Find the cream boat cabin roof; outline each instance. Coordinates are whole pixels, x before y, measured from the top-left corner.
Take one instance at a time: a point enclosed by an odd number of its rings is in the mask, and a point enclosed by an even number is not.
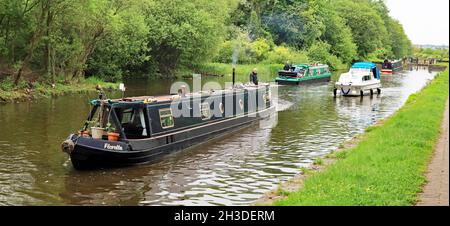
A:
[[[361,85],[368,83],[374,82],[379,83],[380,77],[379,71],[377,67],[376,68],[376,64],[367,62],[358,62],[360,63],[355,63],[349,71],[349,72],[341,74],[340,78],[339,79],[336,83],[336,85],[347,85],[351,84],[356,85],[360,84]]]
[[[367,93],[374,94],[374,91],[377,91],[380,95],[381,89],[380,74],[376,64],[367,62],[360,62],[354,64],[351,69],[347,73],[343,73],[335,84],[333,91],[335,97],[339,91],[343,96],[363,96]]]

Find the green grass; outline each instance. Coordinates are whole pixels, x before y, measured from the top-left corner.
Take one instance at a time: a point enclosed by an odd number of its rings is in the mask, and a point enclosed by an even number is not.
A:
[[[315,159],[313,163],[315,164],[313,165],[319,165],[319,166],[324,164],[323,159],[322,158],[319,158]]]
[[[95,77],[91,77],[77,82],[63,83],[62,81],[55,84],[55,87],[51,87],[50,85],[37,82],[33,82],[33,87],[30,92],[27,92],[26,87],[26,82],[21,82],[17,87],[17,88],[13,85],[11,80],[7,79],[0,82],[0,102],[10,102],[18,100],[25,100],[29,98],[48,97],[50,96],[61,95],[69,93],[76,93],[94,91],[97,84],[101,85],[105,89],[116,89],[118,86],[118,84],[114,83],[105,82]]]
[[[258,77],[260,81],[273,81],[278,71],[282,69],[284,65],[278,64],[248,64],[244,65],[236,65],[236,77],[237,81],[248,81],[249,75],[253,69],[253,68],[257,68],[258,72]],[[196,73],[208,74],[221,75],[228,76],[232,74],[232,64],[214,63],[209,63],[203,65],[196,69]]]
[[[337,161],[321,172],[312,175],[305,180],[303,188],[296,192],[290,193],[287,198],[273,203],[277,205],[372,205],[414,205],[417,201],[417,194],[421,191],[425,181],[424,173],[440,133],[440,128],[447,98],[449,94],[449,77],[448,68],[445,72],[438,75],[431,84],[426,87],[420,92],[411,96],[405,105],[382,125],[370,128],[358,144],[353,148],[336,153]]]

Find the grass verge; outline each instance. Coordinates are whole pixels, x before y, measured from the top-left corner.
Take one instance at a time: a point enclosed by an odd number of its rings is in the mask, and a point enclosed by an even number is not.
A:
[[[304,180],[302,188],[295,192],[291,192],[286,198],[275,202],[274,205],[340,205],[414,205],[417,201],[417,193],[421,192],[425,179],[424,174],[439,135],[445,104],[449,94],[449,73],[448,68],[445,72],[441,73],[426,87],[420,92],[412,95],[401,109],[380,125],[371,127],[362,137],[357,145],[344,151],[345,155],[341,156],[336,162],[320,172],[313,174]]]
[[[281,70],[284,66],[280,64],[237,64],[236,67],[236,81],[243,81],[247,82],[249,78],[249,74],[251,73],[252,69],[257,68],[258,72],[258,77],[260,81],[272,81],[280,69]],[[194,73],[205,75],[216,76],[231,76],[232,72],[232,64],[216,63],[207,63],[200,66],[194,70]],[[185,75],[186,76],[190,76],[193,71],[188,69],[177,72],[177,74]]]
[[[36,82],[29,84],[23,82],[16,87],[12,83],[12,81],[8,80],[0,81],[0,102],[8,102],[21,101],[43,97],[56,96],[65,94],[70,93],[76,93],[94,91],[97,84],[101,85],[105,89],[117,89],[118,84],[114,83],[105,82],[95,77],[91,77],[77,82],[65,83],[60,82],[56,83],[54,87],[50,85]]]

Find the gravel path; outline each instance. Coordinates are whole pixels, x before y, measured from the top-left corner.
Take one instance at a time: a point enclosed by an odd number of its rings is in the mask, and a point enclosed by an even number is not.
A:
[[[444,119],[441,130],[442,132],[441,136],[439,140],[432,160],[428,167],[428,170],[426,176],[428,181],[424,188],[424,192],[419,195],[419,202],[416,204],[419,206],[449,206],[449,102],[447,99],[446,111],[445,109]]]

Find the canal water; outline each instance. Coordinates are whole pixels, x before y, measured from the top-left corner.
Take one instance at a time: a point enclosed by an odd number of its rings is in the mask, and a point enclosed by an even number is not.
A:
[[[404,104],[409,95],[420,90],[436,74],[425,69],[413,69],[382,78],[383,88],[381,96],[358,98],[332,97],[332,82],[306,85],[297,87],[289,86],[278,87],[278,123],[271,128],[250,127],[221,138],[169,156],[154,164],[124,168],[81,172],[73,169],[67,155],[60,151],[60,144],[70,133],[79,130],[89,111],[88,99],[96,97],[96,93],[68,95],[49,99],[41,99],[35,102],[0,105],[0,205],[247,205],[258,199],[261,195],[297,174],[301,168],[310,165],[314,160],[334,150],[344,141],[364,132],[365,128],[390,115]],[[126,83],[130,91],[126,95],[151,95],[168,93],[171,82],[137,80]],[[221,78],[208,78],[207,81],[218,81],[222,83],[230,80],[229,75]],[[116,96],[121,95],[116,93],[109,95]],[[339,73],[335,73],[334,81]]]

